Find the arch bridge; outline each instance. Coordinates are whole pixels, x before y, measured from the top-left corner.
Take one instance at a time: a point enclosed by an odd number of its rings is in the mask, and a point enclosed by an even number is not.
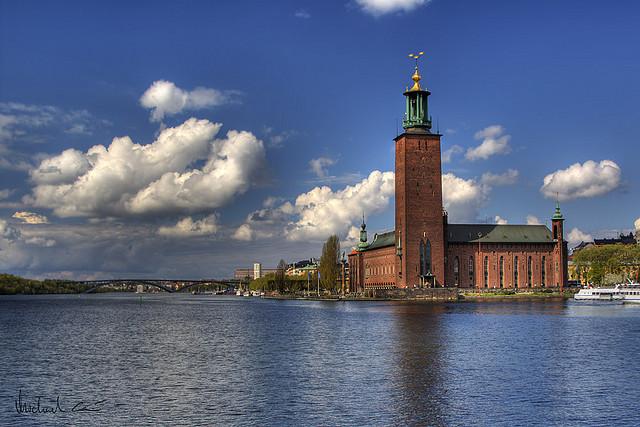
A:
[[[118,285],[130,286],[143,285],[154,287],[166,292],[172,293],[183,292],[198,286],[212,286],[225,289],[230,287],[235,288],[245,286],[246,282],[236,279],[227,279],[195,280],[165,279],[105,279],[103,280],[77,281],[69,281],[68,283],[78,284],[91,286],[82,293],[92,293],[100,287]]]

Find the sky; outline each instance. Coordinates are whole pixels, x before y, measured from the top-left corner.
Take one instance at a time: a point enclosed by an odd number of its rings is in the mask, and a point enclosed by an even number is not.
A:
[[[268,267],[320,255],[323,240],[335,232],[347,251],[353,243],[364,210],[370,234],[391,229],[394,223],[394,139],[404,112],[403,90],[409,85],[414,65],[407,54],[424,51],[420,64],[422,83],[432,92],[428,107],[442,139],[444,204],[451,222],[549,224],[558,198],[566,219],[565,232],[570,244],[640,229],[639,125],[640,111],[639,3],[631,1],[497,1],[453,0],[217,1],[61,2],[0,0],[0,271],[26,276],[88,279],[125,277],[222,278],[257,261]]]

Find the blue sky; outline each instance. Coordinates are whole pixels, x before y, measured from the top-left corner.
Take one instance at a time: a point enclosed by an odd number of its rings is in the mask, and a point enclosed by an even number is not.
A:
[[[347,245],[363,208],[367,211],[370,231],[389,229],[393,223],[393,138],[404,108],[402,93],[413,70],[407,53],[425,50],[421,68],[424,83],[432,92],[429,108],[443,135],[442,148],[451,158],[443,164],[445,203],[454,221],[549,221],[557,191],[573,240],[632,230],[640,214],[640,190],[638,134],[640,89],[638,6],[636,2],[555,1],[339,0],[335,1],[223,2],[0,2],[0,238],[0,270],[33,276],[89,276],[159,275],[193,277],[226,276],[237,266],[260,260],[266,264],[318,255],[325,236],[336,231]],[[148,157],[134,157],[172,128],[172,149],[155,144]],[[114,138],[129,136],[131,144],[120,157],[108,150]],[[104,146],[105,156],[87,151],[95,145]],[[208,121],[184,126],[190,118]],[[189,145],[191,155],[176,149]],[[236,146],[236,157],[224,157]]]

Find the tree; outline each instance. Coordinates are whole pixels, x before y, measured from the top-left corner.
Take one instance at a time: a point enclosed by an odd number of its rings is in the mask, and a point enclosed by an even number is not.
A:
[[[576,269],[581,277],[585,278],[588,283],[601,284],[605,283],[608,278],[627,277],[638,280],[640,273],[640,245],[628,245],[616,244],[612,245],[593,246],[586,248],[574,253],[573,259]]]
[[[339,273],[340,265],[339,267],[340,245],[339,239],[337,235],[332,235],[327,240],[323,246],[322,254],[319,268],[321,285],[332,292],[337,291],[337,280]]]
[[[275,280],[276,288],[279,292],[283,292],[285,287],[285,277],[287,265],[285,261],[281,259],[278,264],[276,269]]]

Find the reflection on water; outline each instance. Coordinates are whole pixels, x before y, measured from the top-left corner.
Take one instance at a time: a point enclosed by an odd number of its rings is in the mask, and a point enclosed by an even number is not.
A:
[[[633,397],[640,391],[640,374],[637,358],[640,348],[640,306],[616,305],[580,305],[561,301],[445,304],[436,305],[374,302],[338,302],[277,301],[248,298],[178,295],[103,295],[0,297],[0,425],[59,425],[63,424],[132,425],[337,425],[640,425]],[[17,414],[13,403],[20,389],[27,396],[40,395],[46,400],[59,396],[70,404],[81,399],[107,399],[103,410],[97,413]]]
[[[445,310],[445,305],[428,306],[403,304],[393,306],[394,328],[390,333],[394,340],[395,355],[388,369],[394,372],[393,379],[395,391],[392,405],[398,413],[392,418],[402,424],[411,423],[437,425],[442,424],[446,410],[446,392],[443,386],[442,372],[443,368],[442,354],[446,341],[442,340],[440,326],[441,317]]]

